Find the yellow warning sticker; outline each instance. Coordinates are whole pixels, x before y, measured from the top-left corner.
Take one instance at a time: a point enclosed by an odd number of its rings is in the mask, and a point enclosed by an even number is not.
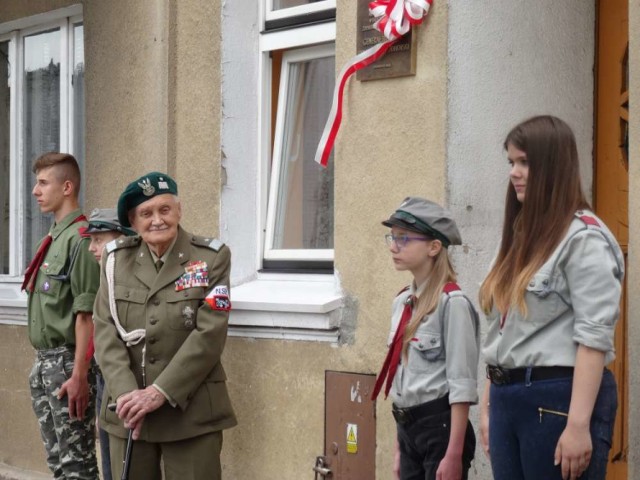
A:
[[[347,438],[346,442],[347,448],[347,453],[356,454],[358,449],[357,432],[358,428],[357,424],[347,424],[347,434],[346,432]]]

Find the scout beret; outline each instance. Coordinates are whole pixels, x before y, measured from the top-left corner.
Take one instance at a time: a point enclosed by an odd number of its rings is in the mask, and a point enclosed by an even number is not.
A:
[[[420,197],[407,197],[389,219],[382,222],[382,224],[388,227],[397,226],[412,231],[427,235],[441,241],[445,247],[452,245],[459,245],[462,243],[461,236],[454,220],[449,212],[438,204]]]
[[[151,172],[131,182],[120,195],[117,206],[117,213],[120,224],[127,227],[131,227],[128,217],[128,212],[139,205],[156,196],[164,194],[170,194],[177,195],[178,191],[177,184],[171,177],[166,174],[158,172]]]
[[[122,226],[119,221],[117,216],[116,209],[109,208],[107,209],[94,209],[91,213],[88,220],[89,225],[86,230],[86,233],[97,233],[113,231],[114,232],[119,232],[127,236],[131,236],[136,234],[130,229]]]

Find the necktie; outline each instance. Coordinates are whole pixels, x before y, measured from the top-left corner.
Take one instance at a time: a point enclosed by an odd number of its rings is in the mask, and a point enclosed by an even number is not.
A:
[[[160,271],[162,267],[164,262],[160,259],[158,259],[155,263],[156,271],[158,272]]]
[[[385,399],[388,395],[400,360],[404,335],[408,323],[411,318],[413,305],[416,297],[411,296],[407,298],[402,315],[391,345],[389,349],[381,370],[377,379],[371,396],[372,400],[376,399],[386,378],[385,393]]]
[[[33,285],[37,276],[38,271],[43,262],[47,252],[53,240],[53,239],[50,233],[44,239],[34,257],[29,264],[25,273],[25,274],[21,289],[29,292],[33,292]]]

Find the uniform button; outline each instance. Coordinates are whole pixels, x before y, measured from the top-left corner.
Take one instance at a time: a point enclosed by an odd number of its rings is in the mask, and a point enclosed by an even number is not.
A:
[[[156,342],[155,336],[154,338],[153,336],[149,338],[148,341],[151,344],[155,344]]]
[[[160,304],[160,300],[157,298],[156,297],[153,301],[153,303],[156,307],[157,306]]]
[[[155,318],[151,318],[150,320],[150,324],[153,325],[155,325],[157,323],[157,319]]]
[[[128,290],[125,294],[125,298],[129,298],[129,293]]]
[[[549,281],[546,279],[542,281],[543,285],[548,285]]]
[[[184,297],[188,297],[188,293],[185,289],[183,296],[184,294]]]
[[[149,360],[150,363],[153,364],[155,363],[156,359],[153,357],[152,356]]]
[[[534,287],[535,286],[535,282],[533,281],[532,280],[529,284],[530,287]]]

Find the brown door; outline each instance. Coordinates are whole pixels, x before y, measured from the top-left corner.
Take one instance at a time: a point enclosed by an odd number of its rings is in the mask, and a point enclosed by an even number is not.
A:
[[[599,0],[598,5],[596,61],[596,111],[594,183],[594,203],[596,212],[606,223],[615,235],[623,250],[626,264],[628,244],[628,20],[628,0]],[[626,281],[625,277],[620,320],[617,326],[615,344],[617,358],[610,366],[618,383],[619,404],[614,433],[607,480],[627,480],[628,420],[628,386],[629,366],[627,362],[627,334]]]

